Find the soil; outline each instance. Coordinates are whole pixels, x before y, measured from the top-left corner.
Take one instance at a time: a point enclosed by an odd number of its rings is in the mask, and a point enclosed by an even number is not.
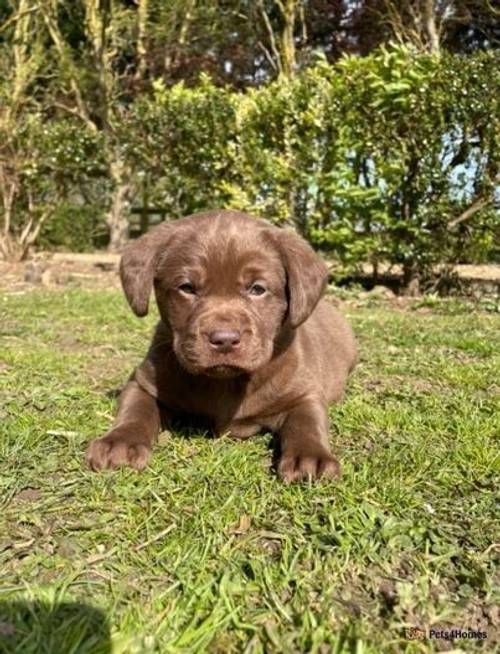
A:
[[[24,292],[38,288],[58,289],[77,288],[100,289],[113,289],[121,288],[118,273],[119,256],[107,253],[86,254],[72,253],[45,253],[41,252],[28,261],[12,263],[0,260],[0,289],[12,292]]]
[[[119,255],[106,252],[88,253],[57,253],[39,252],[28,261],[13,263],[0,261],[0,289],[12,292],[23,292],[37,288],[71,288],[112,289],[120,287],[118,272]],[[458,265],[454,271],[458,279],[466,290],[472,288],[482,290],[487,294],[496,291],[500,295],[500,265]],[[386,286],[378,285],[374,287],[368,276],[366,287],[381,295],[392,293]],[[398,271],[394,268],[385,272],[393,277],[398,275]]]

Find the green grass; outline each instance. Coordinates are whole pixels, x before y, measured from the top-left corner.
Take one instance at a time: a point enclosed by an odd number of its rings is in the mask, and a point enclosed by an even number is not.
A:
[[[114,410],[114,393],[144,353],[156,316],[141,321],[133,317],[118,292],[35,292],[0,296],[1,357],[0,452],[0,652],[30,654],[180,652],[246,653],[281,652],[355,653],[426,652],[442,649],[443,640],[408,641],[406,627],[480,628],[489,635],[481,644],[463,640],[444,644],[459,651],[478,647],[493,653],[498,637],[498,599],[494,593],[500,539],[494,494],[499,468],[500,317],[463,304],[438,302],[403,309],[375,303],[352,302],[345,308],[360,341],[361,362],[353,377],[345,404],[332,408],[332,441],[343,465],[343,479],[335,484],[283,486],[271,472],[270,436],[264,435],[243,443],[175,433],[158,444],[150,467],[140,475],[128,470],[93,475],[82,463],[86,442],[108,429]]]

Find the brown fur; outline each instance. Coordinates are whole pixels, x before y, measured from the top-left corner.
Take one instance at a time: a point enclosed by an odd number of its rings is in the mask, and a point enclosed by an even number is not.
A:
[[[136,315],[145,316],[153,287],[161,318],[145,360],[138,366],[120,397],[118,414],[110,433],[88,445],[87,461],[94,470],[125,465],[143,469],[149,458],[152,444],[164,420],[179,415],[199,415],[208,420],[216,433],[230,432],[236,438],[246,438],[264,428],[276,432],[280,440],[279,476],[286,481],[339,475],[339,464],[329,449],[327,404],[342,400],[348,375],[356,363],[355,340],[347,323],[329,303],[320,299],[327,281],[327,267],[304,240],[295,234],[235,211],[212,211],[191,216],[155,228],[129,246],[121,259],[121,277],[125,294]]]

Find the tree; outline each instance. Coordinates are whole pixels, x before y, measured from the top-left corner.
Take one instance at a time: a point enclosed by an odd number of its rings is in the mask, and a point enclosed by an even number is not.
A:
[[[38,18],[34,5],[30,0],[18,0],[13,6],[3,28],[7,38],[1,43],[0,106],[0,190],[2,202],[2,231],[0,237],[0,253],[6,258],[24,258],[30,247],[35,241],[43,224],[50,215],[50,208],[41,206],[35,202],[32,185],[23,183],[25,170],[31,158],[30,151],[30,111],[36,110],[36,100],[33,93],[33,85],[44,63],[44,57]]]
[[[127,242],[129,224],[127,208],[133,193],[133,180],[122,151],[120,140],[117,135],[126,107],[123,102],[120,80],[122,73],[119,66],[122,45],[121,40],[131,29],[131,17],[129,12],[109,0],[85,0],[82,4],[84,12],[84,47],[80,50],[71,48],[61,27],[60,14],[61,0],[49,0],[39,6],[58,59],[59,75],[57,81],[58,88],[53,90],[62,98],[54,102],[55,107],[80,119],[83,125],[95,135],[100,135],[107,172],[112,184],[111,197],[106,220],[110,232],[109,249],[118,250]],[[139,20],[144,21],[143,13],[138,12]],[[143,35],[139,29],[141,40]]]
[[[365,55],[375,47],[392,40],[401,43],[412,44],[421,51],[435,53],[444,49],[454,52],[462,52],[496,47],[500,42],[499,11],[490,0],[363,0],[352,13],[349,29],[357,45],[357,51]]]

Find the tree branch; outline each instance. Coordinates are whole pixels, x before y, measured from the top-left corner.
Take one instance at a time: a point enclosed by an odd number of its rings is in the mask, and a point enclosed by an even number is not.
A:
[[[493,197],[483,197],[478,198],[464,211],[458,216],[451,221],[447,226],[451,229],[471,218],[475,214],[482,209],[491,203]],[[500,181],[500,173],[498,173],[493,180],[493,184]]]
[[[267,31],[268,33],[271,49],[272,52],[275,58],[276,64],[275,68],[282,74],[283,70],[281,56],[276,44],[276,41],[273,29],[262,0],[258,0],[257,3],[259,9]]]

